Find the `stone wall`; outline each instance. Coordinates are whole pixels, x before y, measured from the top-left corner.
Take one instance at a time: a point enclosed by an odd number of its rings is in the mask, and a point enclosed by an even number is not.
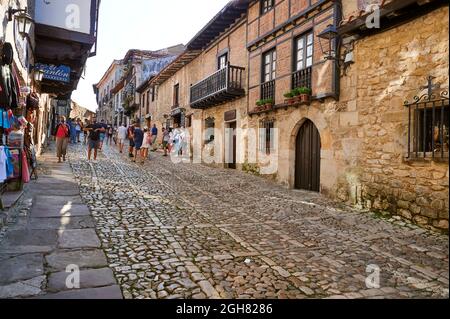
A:
[[[355,169],[349,168],[339,179],[337,194],[340,199],[346,200],[351,198],[361,200],[361,204],[367,208],[392,212],[422,225],[430,225],[442,229],[448,229],[449,194],[448,181],[449,177],[448,162],[444,163],[430,161],[422,162],[409,162],[405,160],[407,148],[408,112],[404,105],[404,100],[410,100],[419,93],[420,87],[426,85],[426,80],[429,75],[435,76],[442,88],[448,88],[448,70],[449,66],[448,51],[448,7],[444,7],[396,28],[358,41],[355,47],[355,65],[351,67],[349,75],[342,80],[342,88],[341,103],[346,104],[344,112],[340,112],[340,120],[349,123],[348,128],[354,133],[360,156],[357,161],[358,177],[355,182],[348,182],[348,177]],[[360,188],[356,190],[359,183]]]

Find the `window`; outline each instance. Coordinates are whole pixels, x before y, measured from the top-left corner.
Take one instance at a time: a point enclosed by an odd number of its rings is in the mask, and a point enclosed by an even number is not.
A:
[[[192,115],[188,115],[190,116],[186,116],[185,123],[185,127],[188,128],[192,126]]]
[[[174,102],[173,106],[176,107],[180,106],[179,105],[179,88],[180,88],[179,84],[176,84],[174,87]]]
[[[263,59],[263,82],[268,82],[275,79],[276,75],[276,58],[277,60],[276,50],[274,49],[264,54]]]
[[[266,155],[269,155],[273,153],[274,149],[274,121],[272,120],[265,120],[260,122],[260,141],[259,146],[260,152]]]
[[[261,95],[261,99],[270,99],[275,100],[275,86],[277,54],[275,49],[268,52],[263,55],[262,76]]]
[[[434,156],[444,158],[448,157],[449,147],[449,120],[450,114],[448,105],[439,106],[435,106],[434,109],[428,105],[422,103],[416,108],[412,105],[411,116],[411,120],[409,128],[413,139],[409,142],[413,144],[410,147],[410,157],[414,152],[414,156],[418,157]]]
[[[302,70],[312,66],[313,62],[313,33],[308,33],[296,39],[296,71]]]
[[[208,144],[214,142],[214,136],[215,122],[214,118],[207,118],[205,121],[205,144]]]
[[[274,5],[274,0],[261,0],[260,2],[261,10],[261,14],[264,14],[272,9]]]
[[[152,87],[151,90],[151,101],[154,102],[155,100],[155,92],[156,88],[154,87]]]
[[[220,70],[226,67],[228,62],[228,53],[226,53],[224,54],[220,56],[219,55],[218,62],[218,69]]]
[[[150,90],[148,91],[147,92],[146,98],[147,96],[146,103],[146,114],[150,114]]]

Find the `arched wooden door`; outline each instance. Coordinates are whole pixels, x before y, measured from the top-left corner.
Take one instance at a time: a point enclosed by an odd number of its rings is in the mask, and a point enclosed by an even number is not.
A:
[[[318,130],[311,120],[307,120],[299,130],[296,141],[296,155],[295,188],[298,189],[320,192],[320,175],[321,153],[321,142],[320,135]]]

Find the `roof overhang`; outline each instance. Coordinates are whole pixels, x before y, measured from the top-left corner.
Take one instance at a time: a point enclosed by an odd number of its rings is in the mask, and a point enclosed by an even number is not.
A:
[[[35,24],[35,40],[36,44],[35,57],[35,63],[60,66],[62,65],[70,67],[71,71],[69,82],[63,82],[44,79],[41,83],[40,89],[41,93],[53,94],[61,98],[68,99],[76,88],[81,77],[87,60],[91,54],[91,50],[96,43],[97,33],[98,9],[99,11],[100,0],[91,0],[91,34],[77,32],[50,25],[39,23]]]
[[[200,50],[196,50],[192,51],[188,50],[179,55],[174,61],[169,64],[154,77],[147,85],[160,85],[172,76],[184,66],[189,63],[197,57],[198,57],[201,52]]]
[[[187,50],[200,50],[205,48],[212,42],[216,39],[227,29],[236,22],[236,20],[243,16],[242,15],[246,13],[249,5],[253,0],[232,0],[201,30],[197,33],[194,37],[187,45]]]
[[[403,0],[399,1],[391,1],[380,7],[381,28],[368,29],[366,23],[367,18],[371,13],[360,12],[362,13],[356,17],[344,18],[337,30],[339,34],[347,36],[352,35],[359,35],[363,36],[384,31],[400,24],[404,23],[444,5],[448,5],[448,0]]]

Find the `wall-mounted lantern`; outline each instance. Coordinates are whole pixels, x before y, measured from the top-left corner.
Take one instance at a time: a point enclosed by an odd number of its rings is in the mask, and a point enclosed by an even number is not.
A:
[[[336,50],[335,46],[335,41],[338,37],[338,33],[336,27],[333,25],[328,25],[326,29],[324,30],[319,34],[318,34],[321,50],[324,55],[326,60],[336,60],[337,58]]]
[[[29,36],[31,29],[32,25],[34,24],[34,20],[32,18],[28,13],[28,9],[27,8],[23,9],[14,9],[11,7],[9,7],[8,12],[8,21],[12,21],[15,14],[18,13],[15,17],[17,21],[19,34],[24,37],[25,37]]]
[[[353,50],[354,41],[357,39],[355,36],[346,38],[340,42],[345,48],[344,56],[342,58],[338,49],[338,43],[341,39],[336,26],[332,25],[328,25],[328,27],[319,34],[318,34],[321,50],[324,55],[326,61],[335,61],[339,68],[344,68],[344,73],[348,66],[354,63]]]

